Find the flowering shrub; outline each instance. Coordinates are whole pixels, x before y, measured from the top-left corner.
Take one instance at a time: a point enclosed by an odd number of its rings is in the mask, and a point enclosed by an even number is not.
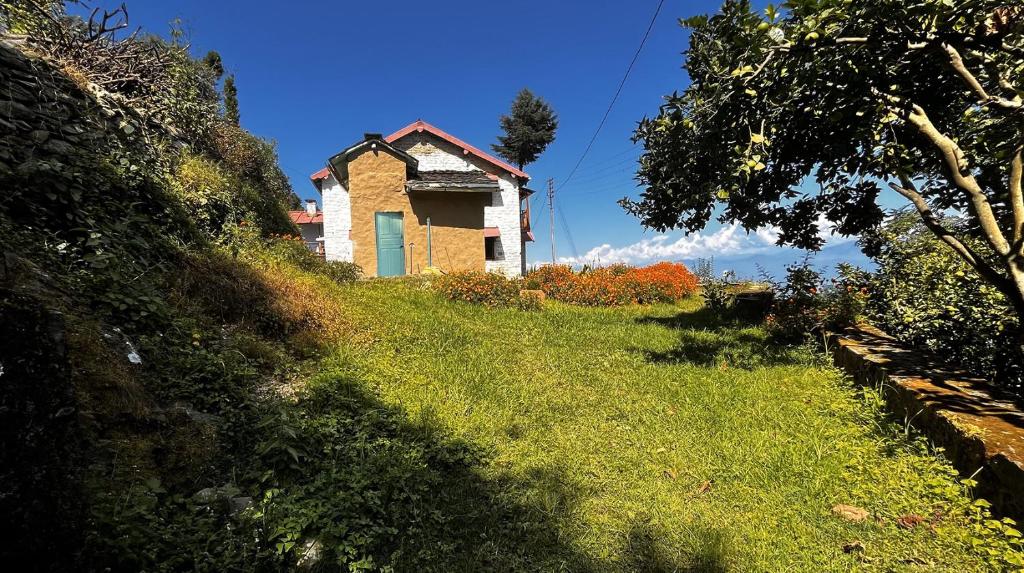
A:
[[[525,279],[525,286],[529,289],[543,291],[548,297],[562,301],[571,289],[576,276],[569,265],[544,265],[530,272]]]
[[[515,279],[510,279],[496,273],[473,271],[460,271],[441,276],[434,283],[435,289],[449,300],[482,304],[491,308],[500,307],[518,308],[522,310],[537,310],[541,307],[540,299],[534,294],[521,295],[522,281]]]
[[[786,340],[798,340],[824,328],[842,328],[856,323],[864,316],[868,293],[863,284],[863,273],[851,265],[841,264],[838,268],[838,277],[826,283],[819,271],[814,269],[806,259],[801,263],[788,266],[785,283],[773,285],[776,293],[772,311],[765,319],[765,327],[775,337]]]
[[[577,274],[567,265],[550,265],[541,267],[528,274],[525,280],[527,288],[541,290],[549,297],[566,303],[587,306],[616,306],[636,303],[645,304],[678,300],[696,291],[698,284],[697,278],[683,264],[663,262],[646,267],[638,268],[620,264],[594,269],[585,269]]]
[[[653,302],[669,302],[681,299],[697,290],[698,279],[685,265],[678,263],[661,262],[645,267],[632,269],[630,274],[637,284],[638,292],[638,302],[642,303]]]
[[[629,273],[615,275],[613,271],[607,268],[601,268],[573,275],[569,288],[558,296],[554,294],[549,295],[564,302],[584,306],[617,306],[629,304],[636,301],[636,287]]]

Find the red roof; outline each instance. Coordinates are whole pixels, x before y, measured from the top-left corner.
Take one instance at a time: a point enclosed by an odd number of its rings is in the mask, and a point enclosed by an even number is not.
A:
[[[421,132],[426,131],[450,143],[463,149],[465,153],[471,154],[482,160],[500,168],[517,177],[529,180],[529,175],[505,162],[500,160],[424,121],[418,120],[386,137],[385,142],[391,143],[413,132]]]
[[[314,216],[310,216],[304,209],[300,211],[289,211],[289,215],[293,223],[298,224],[312,224],[323,223],[323,213],[319,211]]]
[[[327,167],[324,168],[311,175],[310,178],[313,182],[317,181],[322,180],[327,178],[329,174],[329,171]]]
[[[499,237],[500,235],[500,231],[498,227],[484,227],[484,238]]]

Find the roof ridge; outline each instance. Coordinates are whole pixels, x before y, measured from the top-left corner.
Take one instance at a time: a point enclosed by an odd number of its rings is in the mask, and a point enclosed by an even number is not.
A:
[[[427,131],[447,141],[452,144],[462,148],[465,152],[470,153],[487,162],[497,166],[515,176],[526,179],[531,179],[528,174],[458,138],[421,119],[415,121],[384,138],[387,143],[391,143],[413,132]]]

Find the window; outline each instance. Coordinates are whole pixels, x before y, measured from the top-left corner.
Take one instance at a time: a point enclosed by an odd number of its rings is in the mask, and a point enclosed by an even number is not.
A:
[[[493,261],[497,260],[497,237],[485,237],[485,260],[489,261]]]

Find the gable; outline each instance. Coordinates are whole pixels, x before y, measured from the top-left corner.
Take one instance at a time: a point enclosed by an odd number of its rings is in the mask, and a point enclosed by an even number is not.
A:
[[[478,169],[490,172],[504,172],[523,180],[530,179],[526,173],[422,120],[418,120],[383,139],[419,158],[439,159],[435,155],[437,149],[449,156],[460,158],[460,162],[445,158],[437,163],[448,162],[444,169],[465,170]],[[433,169],[424,165],[423,169]]]
[[[491,170],[495,171],[494,167],[466,154],[459,148],[428,133],[411,133],[392,143],[395,147],[404,151],[418,160],[420,171],[457,171],[462,172]]]
[[[328,161],[328,169],[341,184],[345,185],[349,178],[349,163],[367,153],[371,153],[375,156],[386,155],[405,165],[407,173],[416,173],[418,162],[414,157],[384,141],[379,134],[371,134],[367,133],[364,139],[332,157]],[[314,174],[314,184],[318,184],[315,178],[318,174]]]

